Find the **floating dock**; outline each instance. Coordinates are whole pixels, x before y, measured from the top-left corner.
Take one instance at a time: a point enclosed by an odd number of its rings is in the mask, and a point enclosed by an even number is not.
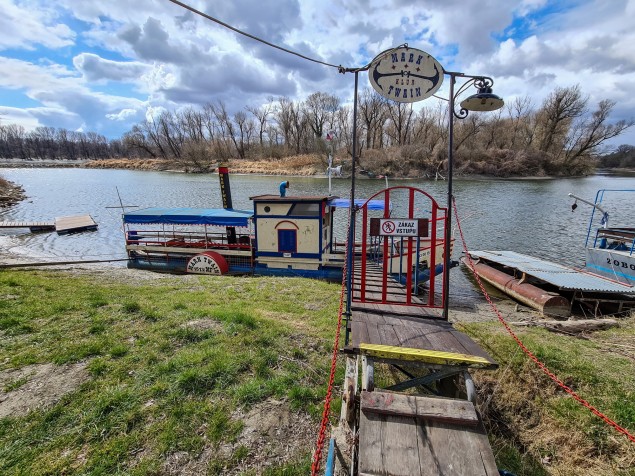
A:
[[[485,281],[519,301],[545,314],[563,317],[569,316],[576,307],[591,313],[596,317],[607,312],[621,312],[628,308],[635,307],[635,287],[583,270],[569,267],[512,251],[470,251],[469,254],[473,261],[476,273]]]
[[[352,281],[353,300],[347,326],[348,341],[343,350],[346,355],[346,369],[340,425],[333,431],[335,454],[344,455],[338,459],[335,467],[351,474],[408,476],[413,475],[473,475],[498,476],[499,472],[484,428],[474,406],[475,394],[469,368],[496,369],[498,364],[467,335],[457,330],[443,318],[440,309],[425,306],[426,300],[411,295],[407,288],[385,273],[380,266],[368,266],[364,269],[355,268]],[[375,367],[377,363],[391,366],[400,380],[383,388],[376,388]],[[416,390],[418,394],[403,394],[404,390]]]
[[[56,231],[60,235],[80,232],[85,231],[92,231],[97,229],[98,225],[89,214],[74,216],[56,217],[54,221],[14,221],[0,222],[0,229],[27,228],[32,232],[51,231]]]
[[[55,231],[55,222],[35,221],[8,221],[6,222],[0,222],[0,229],[27,228],[29,228],[31,232],[48,231]]]
[[[90,215],[82,215],[76,216],[55,217],[55,228],[57,233],[61,235],[85,231],[93,231],[97,229],[97,224]]]

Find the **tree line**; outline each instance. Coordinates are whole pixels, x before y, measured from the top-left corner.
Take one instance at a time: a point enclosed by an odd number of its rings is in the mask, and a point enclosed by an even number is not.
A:
[[[605,168],[635,168],[635,146],[629,145],[621,145],[613,152],[602,156],[598,166]]]
[[[221,161],[264,158],[275,160],[298,154],[316,154],[327,164],[328,153],[333,153],[337,162],[350,166],[353,146],[353,110],[335,96],[324,92],[315,92],[303,101],[293,101],[285,97],[273,98],[259,107],[247,107],[231,115],[222,101],[208,103],[198,110],[191,107],[173,111],[164,111],[135,125],[119,139],[109,140],[99,134],[40,127],[28,133],[16,125],[0,126],[0,157],[61,159],[126,157],[135,158],[159,158],[188,170],[208,170]],[[556,88],[540,105],[535,106],[529,97],[515,99],[498,111],[484,114],[470,113],[465,119],[455,119],[453,147],[456,173],[502,176],[521,175],[580,175],[592,171],[606,141],[618,136],[635,122],[626,120],[610,123],[609,116],[615,105],[613,101],[603,100],[593,109],[589,109],[589,98],[583,94],[578,86]],[[448,107],[442,103],[417,110],[410,104],[391,102],[369,88],[359,94],[356,139],[357,158],[362,169],[395,176],[442,176],[447,167],[448,147]]]
[[[27,132],[23,126],[12,124],[7,125],[0,125],[0,157],[9,159],[36,160],[61,160],[96,159],[104,159],[127,156],[128,151],[120,139],[110,140],[102,135],[92,132],[71,131],[64,128],[39,127]]]

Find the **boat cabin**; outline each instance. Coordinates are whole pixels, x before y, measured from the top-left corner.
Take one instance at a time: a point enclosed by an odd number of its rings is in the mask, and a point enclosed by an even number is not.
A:
[[[253,218],[255,237],[255,257],[259,268],[283,268],[293,270],[318,270],[323,262],[324,254],[331,250],[332,230],[332,216],[333,210],[328,204],[333,197],[322,196],[283,197],[275,195],[250,196],[254,209]]]

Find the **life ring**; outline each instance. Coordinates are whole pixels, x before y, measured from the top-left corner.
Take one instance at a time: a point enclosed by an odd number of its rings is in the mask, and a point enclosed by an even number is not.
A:
[[[218,275],[226,274],[229,270],[229,266],[226,259],[220,254],[214,251],[206,251],[196,255],[189,259],[186,268],[187,273],[197,274]]]

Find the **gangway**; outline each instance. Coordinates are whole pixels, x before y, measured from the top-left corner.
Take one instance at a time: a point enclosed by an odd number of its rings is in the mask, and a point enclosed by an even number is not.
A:
[[[474,475],[495,476],[499,474],[485,430],[475,407],[475,390],[469,371],[473,369],[497,369],[497,363],[467,335],[454,328],[444,317],[442,310],[446,292],[433,277],[424,289],[413,284],[416,278],[396,279],[384,248],[378,261],[368,260],[364,251],[353,258],[349,313],[346,323],[346,342],[342,350],[347,357],[339,425],[333,432],[335,459],[335,474],[408,476],[415,475]],[[427,193],[430,204],[424,208],[432,211],[431,237],[432,250],[438,249],[436,241],[444,235],[445,213]],[[361,234],[365,237],[371,225],[368,214],[362,210]],[[402,246],[410,250],[418,249],[417,236],[408,236]],[[375,379],[375,373],[390,368],[390,378]],[[405,219],[415,218],[415,206],[410,203]],[[410,200],[423,191],[407,187]],[[413,258],[412,265],[415,274],[417,260]],[[386,201],[391,190],[386,188]]]

